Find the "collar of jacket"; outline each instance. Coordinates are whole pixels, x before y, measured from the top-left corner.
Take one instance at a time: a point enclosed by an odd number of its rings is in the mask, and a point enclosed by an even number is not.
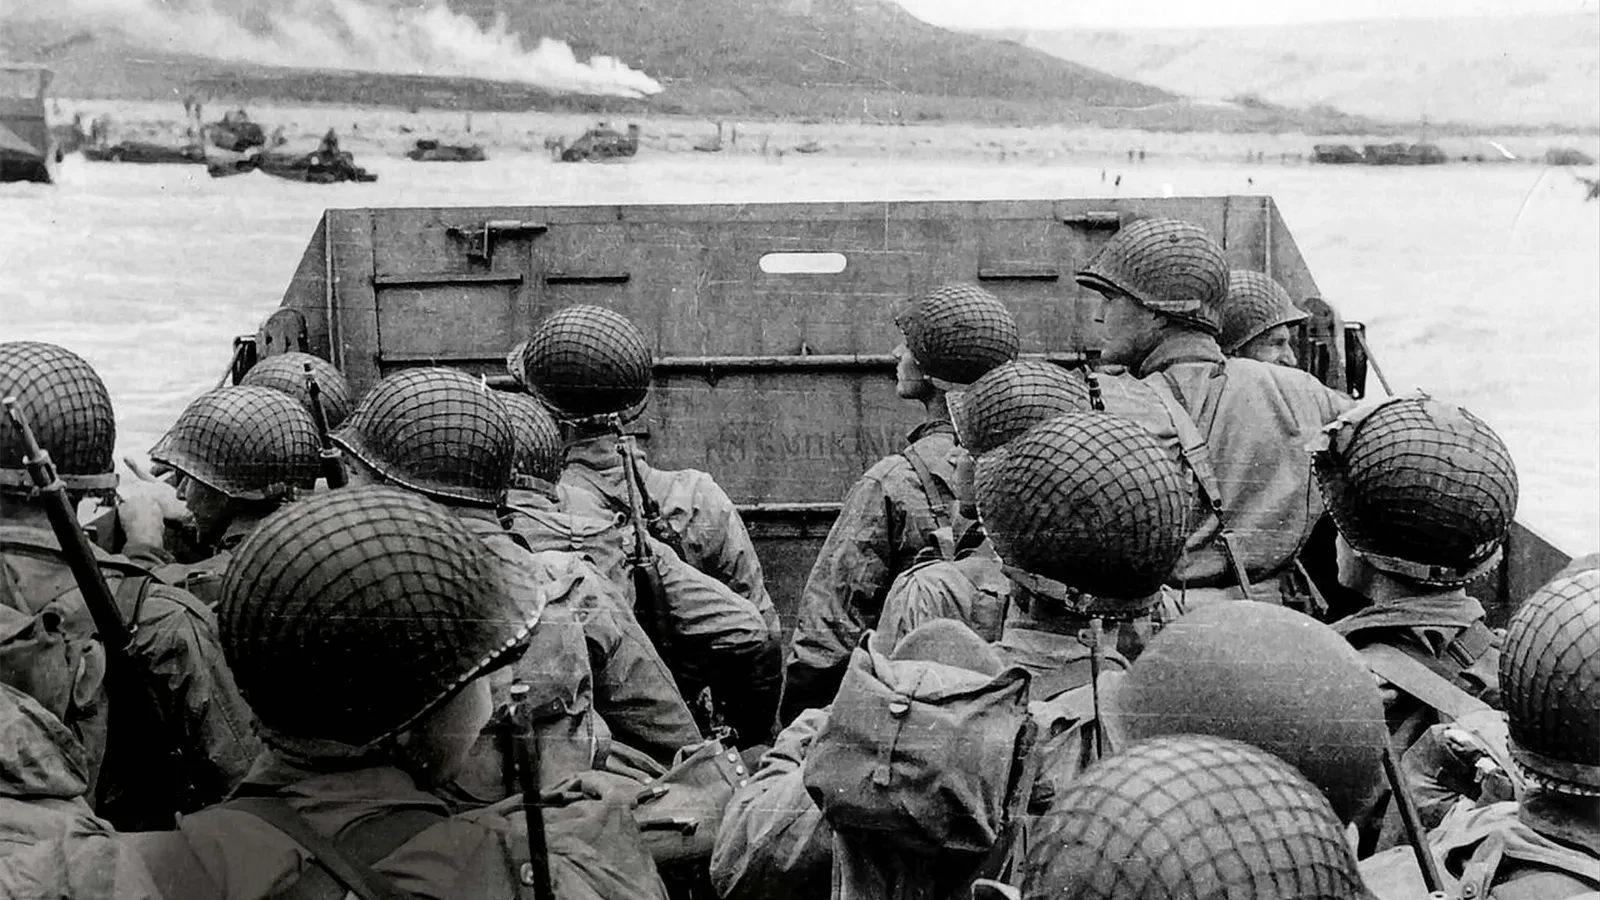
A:
[[[1201,363],[1224,364],[1226,359],[1214,337],[1197,331],[1185,330],[1171,333],[1155,347],[1135,369],[1135,374],[1141,378],[1149,376],[1181,363]]]
[[[932,418],[920,424],[907,433],[905,442],[909,445],[916,443],[924,438],[936,435],[955,435],[955,428],[948,418]]]
[[[216,546],[219,551],[230,551],[234,549],[255,530],[265,516],[255,516],[239,515],[232,518],[217,541]]]
[[[618,452],[618,440],[614,435],[605,434],[579,440],[568,445],[566,459],[569,466],[574,464],[598,471],[607,471],[621,467],[621,462]],[[638,450],[635,455],[642,467],[646,456],[642,450]]]
[[[1373,631],[1409,631],[1435,656],[1461,631],[1487,615],[1480,602],[1458,587],[1439,592],[1383,599],[1331,625],[1334,630],[1359,646],[1362,642],[1355,639]]]
[[[1581,810],[1573,808],[1574,804],[1598,804],[1600,800],[1592,797],[1568,797],[1539,789],[1530,791],[1519,807],[1518,814],[1520,821],[1543,837],[1582,849],[1600,859],[1600,821],[1585,816]]]

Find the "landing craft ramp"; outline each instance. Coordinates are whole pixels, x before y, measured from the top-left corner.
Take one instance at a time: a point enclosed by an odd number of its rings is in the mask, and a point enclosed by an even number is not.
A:
[[[876,460],[899,449],[922,410],[895,397],[891,350],[900,338],[891,320],[893,303],[948,281],[976,281],[1003,299],[1017,316],[1025,352],[1071,366],[1093,362],[1102,335],[1093,318],[1098,297],[1075,284],[1072,275],[1122,225],[1141,215],[1171,216],[1196,222],[1222,241],[1232,266],[1270,272],[1312,315],[1299,339],[1302,364],[1329,385],[1359,395],[1365,388],[1366,358],[1356,332],[1325,302],[1271,198],[1238,196],[1212,198],[327,210],[276,312],[235,356],[235,378],[258,358],[298,349],[328,358],[344,372],[358,396],[382,376],[411,366],[456,366],[508,388],[504,354],[547,314],[577,302],[609,307],[635,320],[655,346],[655,381],[648,409],[634,425],[657,465],[708,469],[739,505],[757,545],[772,594],[788,625],[807,574],[848,487]],[[1566,556],[1520,528],[1503,571],[1483,592],[1501,612],[1566,562]]]

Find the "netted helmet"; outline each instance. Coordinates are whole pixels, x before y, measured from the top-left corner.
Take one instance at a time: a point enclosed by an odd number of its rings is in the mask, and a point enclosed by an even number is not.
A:
[[[264,725],[280,734],[366,746],[406,728],[478,676],[512,659],[534,626],[508,598],[506,579],[515,576],[457,516],[420,496],[383,486],[355,486],[314,496],[271,514],[234,552],[224,575],[217,615],[222,649],[243,696]]]
[[[170,467],[236,500],[274,500],[289,497],[297,487],[315,483],[320,470],[320,439],[310,413],[290,395],[264,386],[235,386],[211,391],[194,400],[148,454],[152,460]]]
[[[329,429],[338,429],[350,412],[351,401],[349,385],[341,372],[330,362],[314,355],[300,352],[288,352],[263,359],[254,365],[240,381],[240,385],[265,387],[280,391],[294,398],[310,412],[312,399],[305,378],[305,364],[312,365],[312,374],[320,390],[320,401]]]
[[[558,416],[574,419],[629,413],[646,402],[654,359],[642,333],[626,316],[597,306],[577,305],[560,310],[543,320],[526,343],[522,356],[522,383]]]
[[[39,445],[50,457],[66,486],[72,490],[99,493],[113,491],[117,484],[113,461],[117,429],[109,394],[101,378],[87,361],[61,346],[40,342],[21,341],[0,343],[0,397],[16,397],[18,410],[26,417]],[[32,492],[34,485],[24,467],[26,448],[20,431],[0,412],[0,487],[9,492]]]
[[[1556,579],[1525,600],[1510,621],[1500,659],[1500,692],[1507,712],[1513,760],[1529,779],[1553,791],[1600,797],[1600,571],[1592,568]]]
[[[1205,734],[1242,741],[1267,750],[1292,765],[1323,791],[1341,821],[1349,821],[1383,779],[1382,754],[1388,734],[1381,695],[1367,665],[1349,642],[1322,622],[1282,606],[1250,603],[1222,603],[1203,606],[1170,624],[1148,644],[1126,675],[1117,696],[1115,717],[1133,740],[1182,734]]]
[[[552,484],[559,481],[565,462],[565,446],[557,423],[542,403],[527,394],[503,393],[499,397],[505,402],[513,427],[516,449],[512,481],[514,487],[530,488],[529,478]]]
[[[1343,539],[1375,568],[1425,585],[1459,585],[1488,572],[1499,560],[1503,539],[1516,514],[1519,480],[1508,448],[1488,425],[1465,409],[1420,395],[1392,398],[1352,410],[1326,427],[1312,446],[1314,472],[1329,511]]]
[[[516,446],[509,411],[491,389],[457,369],[442,368],[407,369],[383,379],[369,391],[332,440],[386,480],[444,501],[492,507],[503,501],[510,481]]]
[[[1150,597],[1170,574],[1183,550],[1187,529],[1183,515],[1189,499],[1180,469],[1157,439],[1138,426],[1106,413],[1074,413],[1052,418],[1010,442],[993,464],[977,468],[976,491],[981,520],[1011,578],[1038,592],[1027,576],[1050,580],[1089,597],[1055,597],[1078,613],[1116,618],[1143,615]]]
[[[1190,735],[1144,741],[1087,769],[1053,798],[1048,811],[1037,818],[1027,844],[1021,893],[1028,900],[1147,900],[1152,897],[1191,900],[1363,900],[1369,896],[1338,820],[1319,791],[1294,768],[1258,748],[1222,738]]]
[[[1233,270],[1229,272],[1227,297],[1222,305],[1220,347],[1226,353],[1233,353],[1257,337],[1278,326],[1291,324],[1305,320],[1308,314],[1296,307],[1287,291],[1277,282],[1266,274],[1249,270]]]
[[[1222,249],[1202,228],[1181,220],[1146,217],[1124,226],[1085,267],[1076,273],[1077,283],[1102,293],[1125,294],[1144,307],[1216,336],[1221,326],[1221,308],[1228,291],[1228,266]]]
[[[1052,363],[1035,360],[1017,360],[1002,364],[983,375],[964,391],[949,395],[953,423],[962,446],[975,457],[989,452],[1024,433],[1038,423],[1062,414],[1091,411],[1087,382],[1082,377]]]
[[[953,384],[970,384],[994,367],[1015,359],[1019,351],[1018,327],[1011,312],[996,296],[981,288],[967,283],[942,286],[902,304],[895,314],[895,323],[904,335],[906,346],[926,376]]]

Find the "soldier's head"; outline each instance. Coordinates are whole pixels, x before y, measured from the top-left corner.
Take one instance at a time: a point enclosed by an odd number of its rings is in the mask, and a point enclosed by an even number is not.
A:
[[[1268,275],[1250,270],[1234,270],[1229,273],[1228,293],[1222,308],[1222,322],[1219,344],[1226,355],[1291,367],[1297,364],[1291,327],[1307,318],[1307,314],[1296,306],[1286,290]]]
[[[1518,481],[1515,465],[1504,443],[1487,424],[1462,407],[1418,395],[1392,398],[1355,408],[1328,425],[1312,446],[1313,472],[1338,533],[1340,582],[1356,591],[1369,592],[1375,574],[1406,589],[1422,592],[1458,587],[1491,571],[1500,559],[1502,544],[1517,511]]]
[[[300,352],[287,352],[261,360],[249,370],[239,384],[243,386],[267,387],[288,394],[311,412],[311,396],[305,379],[305,365],[312,365],[312,375],[319,388],[322,408],[330,429],[338,429],[349,414],[351,401],[349,385],[341,372],[330,362],[314,355]]]
[[[1180,469],[1160,443],[1144,429],[1110,414],[1094,412],[1060,415],[1036,426],[991,454],[977,470],[977,501],[983,525],[1023,599],[1021,612],[1037,619],[1056,617],[1131,619],[1147,614],[1182,552],[1188,529],[1184,518],[1189,499]]]
[[[541,402],[529,395],[517,393],[500,393],[500,397],[505,403],[513,426],[516,448],[511,487],[547,494],[553,493],[555,484],[559,481],[565,464],[566,448],[558,424]]]
[[[332,440],[347,453],[352,483],[385,483],[412,490],[451,506],[496,508],[503,502],[510,483],[517,448],[510,413],[492,388],[458,370],[447,368],[417,368],[394,373],[370,389]]]
[[[1145,218],[1125,225],[1075,277],[1078,283],[1100,294],[1103,298],[1096,320],[1104,324],[1105,335],[1100,358],[1107,363],[1136,368],[1172,331],[1190,331],[1216,337],[1221,327],[1221,308],[1228,289],[1228,268],[1222,248],[1199,226],[1173,219]]]
[[[1291,766],[1254,746],[1216,737],[1192,735],[1151,739],[1091,767],[1053,797],[1048,808],[1033,824],[1020,870],[1024,900],[1140,900],[1151,897],[1221,900],[1280,900],[1292,897],[1325,900],[1363,900],[1369,896],[1338,820],[1319,791]]]
[[[963,391],[951,394],[950,404],[953,424],[960,444],[976,457],[985,455],[1025,433],[1035,425],[1058,415],[1092,411],[1087,384],[1081,375],[1042,360],[1015,360],[998,366],[983,375]]]
[[[574,305],[558,311],[542,320],[522,347],[519,379],[529,392],[541,400],[558,419],[570,424],[578,434],[606,431],[608,418],[615,415],[625,421],[635,418],[646,405],[652,375],[653,357],[642,332],[627,316],[593,305]]]
[[[970,384],[995,367],[1016,358],[1019,348],[1018,328],[1012,313],[996,296],[971,284],[947,284],[899,305],[894,318],[903,340],[895,347],[897,396],[910,400],[928,400],[952,386]]]
[[[1587,805],[1591,823],[1600,812],[1600,570],[1592,567],[1563,575],[1540,589],[1520,606],[1509,623],[1500,659],[1500,685],[1509,725],[1511,756],[1525,778],[1549,799],[1564,800],[1566,806]]]
[[[88,362],[67,349],[50,343],[22,341],[0,343],[0,397],[16,397],[18,410],[24,414],[42,450],[47,452],[74,499],[89,495],[110,496],[117,486],[114,464],[116,425],[109,393],[100,377]],[[7,504],[26,504],[35,488],[23,464],[26,448],[20,431],[7,419],[0,422],[0,500]]]
[[[217,615],[221,646],[242,694],[260,720],[268,744],[313,762],[361,748],[400,764],[425,782],[447,778],[474,742],[491,712],[486,674],[517,659],[535,623],[509,599],[513,580],[527,576],[499,562],[490,549],[450,512],[412,493],[379,486],[353,486],[313,497],[272,514],[237,549],[226,570]]]
[[[1109,716],[1132,740],[1187,734],[1202,734],[1242,741],[1266,750],[1293,765],[1322,791],[1342,821],[1349,821],[1382,781],[1382,752],[1388,737],[1381,694],[1367,666],[1346,639],[1313,618],[1280,606],[1250,603],[1220,603],[1203,607],[1171,623],[1147,645],[1120,685]]]
[[[149,453],[151,459],[178,471],[184,477],[177,490],[185,501],[203,543],[212,543],[235,516],[263,516],[318,479],[320,442],[311,414],[289,394],[261,386],[235,386],[212,390],[193,401]]]

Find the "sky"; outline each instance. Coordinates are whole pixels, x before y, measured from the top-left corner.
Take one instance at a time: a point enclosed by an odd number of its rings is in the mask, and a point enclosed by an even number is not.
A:
[[[899,0],[902,6],[920,18],[937,25],[962,28],[979,27],[1046,29],[1061,28],[1152,28],[1295,24],[1342,20],[1390,18],[1448,18],[1466,16],[1501,16],[1540,12],[1597,12],[1600,0]]]

